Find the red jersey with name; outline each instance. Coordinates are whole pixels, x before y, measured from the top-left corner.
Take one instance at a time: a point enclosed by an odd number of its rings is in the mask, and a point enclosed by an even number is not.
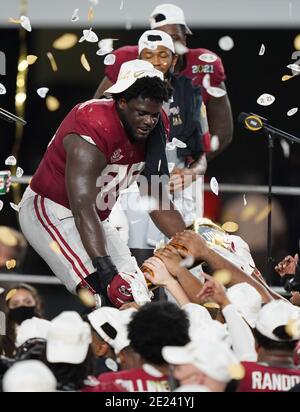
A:
[[[62,122],[53,138],[49,144],[46,152],[36,172],[33,177],[30,185],[33,191],[65,207],[70,208],[65,182],[66,154],[63,144],[64,137],[69,134],[79,135],[88,142],[97,146],[106,158],[107,165],[94,185],[102,189],[97,199],[97,208],[100,219],[104,220],[108,217],[121,189],[125,189],[137,179],[145,164],[145,155],[146,141],[131,143],[123,127],[117,112],[115,102],[111,100],[102,100],[95,99],[79,104],[72,109]],[[166,126],[167,116],[163,112],[162,117]]]
[[[253,362],[241,362],[245,368],[245,377],[241,380],[238,392],[283,392],[288,391],[298,383],[300,383],[300,370],[269,366]]]
[[[161,374],[155,369],[156,374],[144,368],[135,368],[137,369],[123,370],[125,371],[106,373],[102,374],[98,377],[99,385],[95,386],[87,387],[82,391],[87,392],[113,392],[117,391],[122,392],[170,392],[170,388],[167,377]]]
[[[189,49],[187,53],[184,55],[186,63],[185,68],[180,73],[180,75],[185,76],[191,79],[194,85],[198,86],[202,86],[203,78],[206,74],[210,74],[210,82],[211,86],[219,86],[221,82],[226,79],[224,68],[220,57],[211,51],[203,48],[198,48],[196,49]],[[106,66],[105,70],[105,74],[113,84],[116,82],[122,63],[139,58],[138,57],[138,46],[124,46],[114,51],[113,53],[116,57],[115,64]],[[208,63],[199,58],[205,54],[209,54],[215,56],[216,60],[214,62]],[[204,87],[202,87],[202,97],[205,104],[207,103],[210,97]]]

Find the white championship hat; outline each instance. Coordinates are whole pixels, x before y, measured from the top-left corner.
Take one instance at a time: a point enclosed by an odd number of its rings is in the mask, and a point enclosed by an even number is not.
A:
[[[184,25],[188,34],[193,34],[189,28],[186,23],[184,14],[181,8],[175,5],[171,4],[161,4],[156,7],[151,14],[149,19],[150,21],[150,25],[151,29],[155,29],[165,25],[174,24]]]
[[[144,32],[140,38],[138,42],[138,50],[139,56],[142,51],[145,48],[153,50],[157,48],[159,46],[163,46],[167,48],[172,51],[175,55],[175,49],[173,41],[171,36],[168,34],[162,31],[158,30],[149,30],[145,32]]]

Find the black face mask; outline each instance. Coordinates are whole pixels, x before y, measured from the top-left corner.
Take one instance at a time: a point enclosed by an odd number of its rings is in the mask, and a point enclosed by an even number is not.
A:
[[[35,306],[31,307],[22,306],[17,308],[11,309],[9,311],[9,315],[8,313],[9,318],[15,322],[20,325],[24,320],[33,318],[36,314],[35,309],[36,311],[36,307]]]

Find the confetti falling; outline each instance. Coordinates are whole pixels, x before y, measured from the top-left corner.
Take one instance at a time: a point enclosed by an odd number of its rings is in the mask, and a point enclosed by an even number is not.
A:
[[[77,44],[78,38],[78,36],[74,34],[70,33],[65,33],[65,34],[56,39],[53,43],[52,47],[55,49],[60,50],[64,50],[69,49],[73,47]]]
[[[94,12],[93,7],[90,7],[88,13],[88,21],[92,21],[94,18]]]
[[[210,79],[210,75],[208,74],[206,74],[203,78],[202,84],[205,89],[209,88],[210,86],[211,88]]]
[[[289,143],[285,140],[284,139],[280,139],[280,144],[282,148],[283,152],[285,158],[289,158],[290,156],[290,147]]]
[[[1,83],[0,84],[0,95],[2,95],[6,94],[6,90],[5,86]]]
[[[17,167],[16,176],[17,178],[21,178],[23,176],[24,172],[24,171],[21,167]]]
[[[53,252],[57,254],[61,254],[61,252],[62,254],[61,249],[58,243],[54,241],[52,241],[49,245],[49,247]]]
[[[292,70],[293,74],[296,75],[300,73],[300,65],[296,64],[290,64],[286,66],[288,67],[286,68],[290,68],[288,69]]]
[[[38,57],[35,55],[28,55],[26,58],[28,65],[32,65],[33,64],[37,61]]]
[[[89,308],[92,308],[96,306],[96,301],[94,295],[87,289],[80,289],[78,293],[78,297],[79,297],[83,305]]]
[[[8,301],[17,293],[17,289],[13,288],[15,289],[11,289],[7,294],[5,298],[6,301]]]
[[[243,198],[243,205],[246,206],[247,206],[247,203],[246,196],[244,193]]]
[[[19,206],[16,204],[12,202],[10,202],[10,205],[12,209],[18,212],[19,212]]]
[[[213,276],[214,280],[215,280],[222,285],[224,285],[224,286],[230,283],[231,279],[232,279],[232,275],[230,271],[225,269],[223,270],[219,270],[215,272],[214,272]]]
[[[229,233],[233,233],[237,231],[239,229],[239,225],[236,223],[231,221],[227,221],[229,222],[225,222],[222,226],[222,229]]]
[[[259,55],[259,56],[263,56],[265,53],[265,46],[263,43],[260,48]]]
[[[104,62],[104,64],[107,65],[112,65],[114,64],[116,60],[116,56],[113,54],[109,54],[105,57]]]
[[[283,81],[287,81],[294,77],[293,75],[283,75],[281,79]]]
[[[221,38],[220,38],[218,43],[220,48],[225,51],[229,51],[234,47],[234,43],[233,39],[229,36],[225,36]]]
[[[111,53],[113,50],[113,41],[118,40],[116,39],[106,38],[108,39],[103,39],[99,41],[98,46],[99,46],[99,50],[95,53],[100,56]]]
[[[161,167],[161,158],[158,163],[158,171],[160,171]]]
[[[298,34],[294,39],[294,46],[295,50],[300,50],[300,34]]]
[[[8,21],[11,23],[16,24],[20,24],[21,23],[20,19],[11,18],[11,16]]]
[[[226,95],[227,94],[225,90],[221,88],[217,87],[213,87],[211,86],[207,88],[207,93],[216,98],[220,98]]]
[[[181,43],[177,41],[174,44],[176,54],[178,55],[182,55],[186,54],[189,50],[188,48]]]
[[[40,87],[42,88],[37,89],[37,93],[41,98],[45,98],[48,92],[49,92],[49,88],[45,87]]]
[[[56,62],[52,53],[51,52],[47,52],[47,56],[50,62],[52,70],[55,72],[59,69],[58,68]]]
[[[11,260],[6,261],[6,268],[9,270],[15,268],[17,263],[15,259],[11,259]]]
[[[211,151],[214,152],[218,150],[220,146],[220,142],[218,136],[214,135],[211,138],[210,147],[211,145]]]
[[[15,157],[13,156],[9,156],[5,161],[5,165],[11,166],[15,166],[17,163],[17,161]]]
[[[207,63],[212,63],[216,61],[217,60],[217,56],[213,54],[209,53],[204,53],[200,55],[199,54],[198,59],[203,61]]]
[[[31,32],[32,30],[31,24],[29,18],[26,16],[21,16],[20,19],[20,23],[23,28],[28,31]]]
[[[210,187],[212,192],[217,196],[218,196],[219,189],[219,185],[217,179],[214,177],[212,177],[210,181]]]
[[[14,247],[17,246],[18,242],[18,239],[10,229],[6,227],[0,227],[0,239],[1,243],[5,245],[10,247]]]
[[[56,97],[52,96],[48,96],[46,99],[46,105],[49,111],[54,111],[58,110],[60,106],[60,102],[59,101]]]
[[[3,209],[4,203],[1,199],[0,202],[0,211]]]
[[[294,114],[298,112],[298,108],[294,108],[290,109],[287,113],[287,117],[288,115],[289,117],[294,115]]]
[[[120,10],[123,10],[124,6],[124,0],[121,0],[120,6]]]
[[[90,43],[98,42],[98,37],[96,33],[92,31],[92,28],[88,29],[90,30],[83,30],[83,36],[79,39],[79,43],[82,43],[83,41],[92,42]]]
[[[268,106],[274,103],[275,99],[275,97],[274,96],[267,93],[263,93],[257,100],[257,103],[262,106]]]
[[[233,364],[228,366],[228,371],[232,379],[236,380],[240,380],[244,378],[245,376],[245,368],[240,364]]]
[[[85,70],[89,72],[90,71],[91,71],[90,65],[89,64],[86,58],[85,54],[82,54],[81,56],[81,60],[80,58],[82,66],[86,69]]]
[[[78,8],[76,9],[75,9],[73,13],[71,18],[71,22],[75,22],[79,21],[79,17],[78,14],[79,12],[79,8]]]

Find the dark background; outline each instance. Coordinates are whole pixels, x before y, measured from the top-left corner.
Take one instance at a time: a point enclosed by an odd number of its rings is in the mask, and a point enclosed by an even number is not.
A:
[[[288,110],[299,105],[299,79],[297,76],[285,82],[281,81],[281,76],[292,73],[285,65],[297,62],[291,58],[294,51],[293,42],[298,30],[269,29],[265,30],[243,29],[210,29],[198,30],[193,28],[193,36],[189,37],[189,48],[203,47],[216,52],[222,58],[227,74],[226,84],[232,107],[235,126],[233,143],[223,154],[209,164],[208,172],[210,176],[215,176],[220,183],[244,183],[243,178],[246,172],[259,174],[256,184],[267,184],[268,168],[268,145],[264,137],[248,132],[237,125],[237,117],[240,111],[251,111],[266,117],[272,125],[300,137],[299,122],[300,112],[289,118],[286,114]],[[61,29],[36,29],[31,33],[26,33],[27,54],[36,54],[39,58],[36,63],[29,67],[27,88],[26,119],[28,123],[24,129],[24,136],[17,164],[24,169],[26,175],[33,174],[47,146],[59,124],[70,109],[77,103],[91,98],[103,76],[103,57],[96,55],[97,43],[79,43],[71,49],[62,51],[52,49],[52,43],[56,38],[68,31]],[[0,29],[0,50],[6,54],[7,62],[7,72],[5,76],[0,76],[0,82],[6,86],[7,94],[0,96],[0,106],[14,113],[15,82],[19,49],[19,33],[17,29]],[[276,141],[274,153],[274,166],[273,177],[275,185],[300,186],[299,164],[300,160],[300,147],[296,144],[291,147],[291,154],[289,158],[284,158],[280,144]],[[283,206],[288,220],[289,227],[287,239],[284,239],[287,251],[295,253],[298,249],[300,223],[298,217],[299,197],[281,196],[277,198]],[[118,29],[102,30],[95,30],[99,38],[118,38],[115,48],[128,44],[135,44],[144,29],[127,31]],[[0,120],[0,170],[7,168],[3,162],[11,154],[15,131],[13,126]],[[21,270],[26,273],[50,274],[49,267],[31,250]],[[16,213],[8,206],[13,197],[11,193],[5,197],[5,205],[0,214],[0,225],[18,227]],[[57,112],[48,112],[44,100],[37,95],[36,90],[40,87],[49,87],[49,94],[57,97],[62,105]],[[218,39],[226,34],[233,38],[235,45],[233,49],[226,52],[219,48]],[[267,107],[260,106],[255,102],[262,93],[270,93],[276,97],[275,103]],[[53,73],[46,54],[49,50],[53,53],[58,65],[58,71]],[[84,52],[91,67],[91,72],[87,72],[80,63],[80,57]],[[266,48],[265,56],[258,56],[262,42]],[[82,36],[82,30],[73,30],[69,32]],[[220,194],[220,198],[223,202],[229,195]],[[277,256],[276,243],[273,254]],[[52,287],[43,288],[50,291]],[[69,299],[67,292],[64,296]]]

